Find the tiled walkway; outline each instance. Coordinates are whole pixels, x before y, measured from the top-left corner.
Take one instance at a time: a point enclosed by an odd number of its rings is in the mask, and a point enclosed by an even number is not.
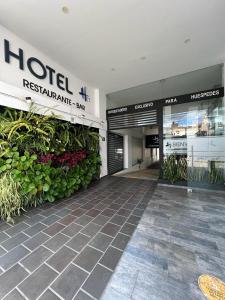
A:
[[[134,231],[144,210],[154,191],[155,183],[141,180],[111,177],[107,177],[86,191],[80,193],[69,199],[30,210],[22,216],[17,218],[15,226],[0,222],[0,299],[11,300],[37,299],[46,300],[72,299],[81,300],[99,299],[115,268],[131,235]]]
[[[102,300],[202,300],[206,299],[201,293],[197,284],[199,275],[204,274],[209,274],[217,276],[225,282],[225,194],[219,194],[215,192],[199,192],[187,193],[185,189],[180,189],[158,186],[145,211],[143,216],[118,265],[112,278],[103,295]]]

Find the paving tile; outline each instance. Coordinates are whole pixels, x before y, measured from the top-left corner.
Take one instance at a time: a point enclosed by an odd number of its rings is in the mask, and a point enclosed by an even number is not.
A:
[[[20,223],[12,227],[7,230],[6,229],[6,233],[10,235],[10,236],[14,236],[16,235],[22,231],[28,228],[29,227],[31,227],[23,222]]]
[[[89,244],[94,247],[104,252],[107,248],[111,242],[113,238],[106,235],[102,233],[98,233],[94,238]]]
[[[97,265],[92,272],[84,284],[82,288],[83,290],[88,292],[89,294],[98,299],[99,299],[107,284],[112,274],[112,272],[102,266],[98,265]]]
[[[124,250],[130,238],[130,237],[121,233],[118,233],[114,240],[113,239],[112,246],[113,246],[119,249]]]
[[[119,215],[121,215],[127,217],[130,215],[131,211],[129,210],[124,209],[120,209],[117,213]]]
[[[94,203],[86,202],[88,203],[83,204],[81,207],[87,210],[89,210],[93,208],[94,207]],[[92,201],[94,200],[93,198]]]
[[[53,214],[49,216],[43,220],[42,219],[42,223],[46,225],[50,225],[54,223],[60,219],[60,217],[54,214]]]
[[[54,293],[49,289],[39,298],[37,299],[42,300],[60,300],[60,298]]]
[[[27,249],[20,245],[10,251],[4,255],[0,257],[0,266],[5,270],[6,270],[16,263],[20,261],[23,257],[30,253]]]
[[[94,267],[97,263],[100,258],[101,258],[102,254],[103,253],[91,247],[87,246],[86,246],[78,256],[74,259],[74,263],[89,272],[94,268]]]
[[[119,210],[121,207],[121,205],[119,204],[114,203],[110,205],[109,208],[115,210]]]
[[[22,243],[29,238],[28,236],[23,233],[21,233],[17,234],[17,235],[13,237],[8,239],[2,243],[2,246],[8,251],[12,249],[18,245]]]
[[[11,237],[8,236],[8,235],[3,232],[0,232],[0,243],[1,243]]]
[[[41,223],[36,223],[36,224],[25,230],[24,233],[30,236],[34,236],[35,235],[39,232],[45,229],[47,226]]]
[[[118,262],[122,255],[122,251],[118,250],[115,248],[110,246],[107,250],[102,258],[101,257],[100,264],[101,264],[108,268],[112,270],[114,270]]]
[[[25,246],[31,250],[33,250],[37,248],[39,246],[47,241],[50,237],[42,232],[41,232],[37,234],[23,243]]]
[[[85,215],[84,215],[80,217],[75,220],[75,224],[76,223],[80,225],[85,226],[90,222],[91,222],[93,218],[89,216]]]
[[[59,221],[60,223],[64,225],[68,225],[72,223],[77,217],[73,215],[70,215],[70,214],[66,216]]]
[[[63,230],[62,233],[68,235],[69,237],[73,237],[75,235],[81,230],[84,228],[80,225],[73,223],[72,223]]]
[[[77,254],[78,253],[70,249],[65,246],[64,246],[60,249],[47,261],[48,265],[49,265],[59,272],[60,272],[74,259]]]
[[[86,211],[87,210],[79,208],[77,209],[76,209],[70,212],[70,214],[71,214],[78,217],[82,216]]]
[[[65,217],[66,215],[70,214],[71,210],[66,208],[62,208],[62,209],[57,211],[55,214],[61,217]]]
[[[92,222],[98,224],[99,225],[103,225],[107,222],[108,222],[109,219],[110,218],[102,215],[98,215],[95,219],[92,220]]]
[[[135,210],[131,213],[134,215],[139,216],[141,217],[143,214],[144,210],[142,209],[133,209]]]
[[[127,222],[137,226],[140,220],[140,217],[133,215],[132,215],[128,218]]]
[[[94,207],[97,209],[102,210],[106,208],[106,206],[107,208],[109,204],[101,202],[99,203]]]
[[[88,211],[87,210],[86,215],[87,215],[91,217],[95,217],[100,214],[101,211],[96,209],[92,209]]]
[[[43,220],[45,218],[41,215],[37,214],[36,215],[32,215],[32,217],[31,217],[27,219],[26,218],[26,223],[31,226],[32,226],[37,223]]]
[[[125,294],[120,293],[120,291],[116,290],[110,286],[109,288],[106,288],[105,292],[104,292],[102,297],[101,300],[118,300],[116,299],[121,300],[131,300],[131,298],[124,295]],[[159,299],[157,300],[161,300],[163,299]],[[150,299],[145,299],[148,300]],[[144,300],[143,298],[142,300]],[[155,298],[154,300],[156,300]]]
[[[30,218],[30,219],[36,216],[41,216],[38,214],[42,212],[43,211],[39,208],[35,207],[31,207],[28,211],[25,212],[26,216]]]
[[[40,214],[43,216],[48,217],[55,213],[57,210],[52,206],[53,205],[49,203],[50,207],[49,205],[50,208],[49,209],[46,202],[42,207],[41,205],[41,210]]]
[[[78,252],[80,252],[85,245],[89,242],[90,238],[85,235],[84,235],[80,233],[79,233],[73,237],[66,245],[67,245],[74,250]]]
[[[101,226],[96,224],[92,222],[90,223],[85,227],[83,228],[85,229],[81,230],[81,233],[85,234],[91,237],[93,237],[101,228]]]
[[[44,230],[44,233],[49,234],[47,235],[53,236],[63,229],[66,228],[64,227],[66,226],[61,224],[57,222],[55,223],[54,223],[50,226]]]
[[[125,223],[120,231],[125,234],[130,235],[132,235],[136,227],[137,226],[127,223]]]
[[[56,280],[52,285],[51,288],[55,291],[65,300],[71,300],[84,282],[88,275],[88,273],[87,273],[76,266],[72,264],[71,263],[65,270]]]
[[[5,231],[10,228],[13,226],[11,225],[10,225],[4,221],[1,221],[0,219],[0,232]]]
[[[115,271],[114,272],[112,279],[109,284],[109,285],[106,289],[106,291],[112,292],[112,295],[110,299],[112,298],[113,300],[112,296],[116,296],[113,291],[114,289],[120,293],[118,294],[120,294],[124,295],[130,299],[131,299],[133,290],[137,279],[137,277],[140,271],[140,268],[149,270],[147,269],[149,268],[144,268],[142,265],[137,267],[135,260],[129,258],[129,259],[123,257],[119,263]],[[104,292],[103,299],[106,300],[106,292]],[[109,296],[109,293],[107,293],[107,296]],[[122,296],[121,299],[123,299]]]
[[[23,268],[19,265],[17,264],[11,268],[0,276],[0,299],[1,299],[8,293],[18,285],[21,281],[25,279],[25,278],[28,274],[28,272]]]
[[[0,249],[0,257],[6,253],[8,252],[6,251],[5,251],[1,246]]]
[[[101,214],[108,217],[112,217],[116,212],[117,211],[108,208],[104,210],[103,211]]]
[[[45,242],[44,246],[45,246],[49,249],[55,252],[56,251],[64,244],[69,240],[69,237],[61,233],[59,233],[57,234],[46,242]]]
[[[15,289],[7,295],[4,299],[5,300],[25,300],[25,298]]]
[[[110,218],[110,222],[118,225],[123,225],[125,223],[126,219],[126,217],[122,216],[116,214],[116,215],[113,216],[111,220]]]
[[[25,268],[31,272],[32,272],[40,266],[44,261],[48,259],[48,257],[52,255],[53,253],[47,249],[42,246],[41,246],[38,248],[24,259],[21,262],[21,263]]]
[[[80,206],[80,204],[75,203],[71,203],[73,204],[69,205],[69,208],[73,210],[78,209]]]
[[[109,222],[110,223],[108,223],[102,228],[101,232],[102,232],[109,235],[113,237],[116,236],[116,235],[120,228],[120,226],[114,224]]]
[[[33,300],[37,299],[56,277],[58,274],[50,268],[44,264],[24,280],[18,287],[21,291],[29,300]]]
[[[127,204],[124,204],[122,208],[129,210],[133,210],[135,208],[136,204],[129,203],[125,203]]]
[[[89,297],[87,294],[80,290],[74,299],[75,300],[93,300],[93,298]]]

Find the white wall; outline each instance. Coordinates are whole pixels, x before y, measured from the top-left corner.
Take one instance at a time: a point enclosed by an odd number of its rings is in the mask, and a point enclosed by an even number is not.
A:
[[[105,113],[106,105],[106,98],[104,92],[82,80],[81,80],[45,55],[0,25],[0,105],[6,106],[18,109],[29,110],[29,106],[24,98],[31,97],[32,101],[39,110],[39,113],[44,113],[44,109],[49,108],[48,114],[51,111],[60,116],[60,118],[71,122],[99,128],[101,136],[106,139],[104,141],[100,140],[100,152],[102,159],[102,163],[101,176],[107,175],[107,144],[106,135],[107,125]],[[34,57],[41,61],[45,67],[47,65],[54,69],[56,73],[60,73],[68,78],[69,86],[69,90],[73,92],[72,95],[60,89],[56,84],[56,77],[53,77],[53,84],[50,84],[48,76],[44,79],[39,79],[30,73],[27,65],[27,61],[30,57]],[[62,101],[54,99],[35,91],[29,89],[23,86],[23,78],[50,91],[54,92],[62,97],[71,99],[72,104],[64,103]],[[10,42],[10,51],[18,54],[19,48],[23,49],[24,65],[24,70],[19,69],[19,60],[10,56],[10,63],[5,62],[4,49],[4,38]],[[85,101],[80,94],[81,87],[86,87],[88,96],[90,97],[90,101]],[[41,74],[42,70],[38,64],[31,64],[36,73]],[[85,110],[77,108],[77,104],[85,106]]]
[[[143,155],[143,151],[142,138],[143,134],[142,133],[142,128],[133,128],[129,129],[125,129],[115,130],[114,132],[118,134],[123,135],[124,139],[124,168],[126,169],[131,168],[135,165],[137,165],[137,159],[142,159]]]
[[[132,137],[132,166],[136,165],[137,164],[137,160],[139,159],[143,159],[143,140],[142,138]]]
[[[147,127],[143,128],[143,135],[144,133],[143,140],[143,152],[144,150],[143,157],[143,163],[142,167],[145,168],[149,166],[152,163],[157,160],[157,151],[149,148],[145,148],[145,136],[148,135],[154,134],[158,134],[158,127],[156,127],[150,128]]]

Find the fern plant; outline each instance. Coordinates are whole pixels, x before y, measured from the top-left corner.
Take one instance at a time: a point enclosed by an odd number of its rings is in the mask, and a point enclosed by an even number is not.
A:
[[[0,114],[0,127],[1,139],[7,142],[12,145],[17,145],[20,150],[35,150],[42,153],[49,151],[50,142],[53,137],[55,133],[55,115],[39,115],[35,113],[35,109],[32,105],[29,112],[19,111],[7,108],[1,116]]]
[[[23,208],[24,198],[21,193],[21,188],[19,183],[14,181],[10,173],[5,173],[1,175],[0,180],[0,187],[1,185],[0,194],[0,218],[7,221],[8,222],[14,223],[13,218],[16,215],[20,215],[21,211]]]

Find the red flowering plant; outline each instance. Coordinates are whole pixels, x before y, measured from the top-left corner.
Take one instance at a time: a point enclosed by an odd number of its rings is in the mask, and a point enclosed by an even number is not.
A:
[[[80,151],[74,152],[64,152],[63,154],[59,155],[53,154],[51,153],[43,155],[39,158],[39,162],[41,163],[48,164],[48,163],[53,166],[58,167],[56,166],[67,167],[70,169],[76,166],[76,165],[87,157],[87,152],[84,150]]]

